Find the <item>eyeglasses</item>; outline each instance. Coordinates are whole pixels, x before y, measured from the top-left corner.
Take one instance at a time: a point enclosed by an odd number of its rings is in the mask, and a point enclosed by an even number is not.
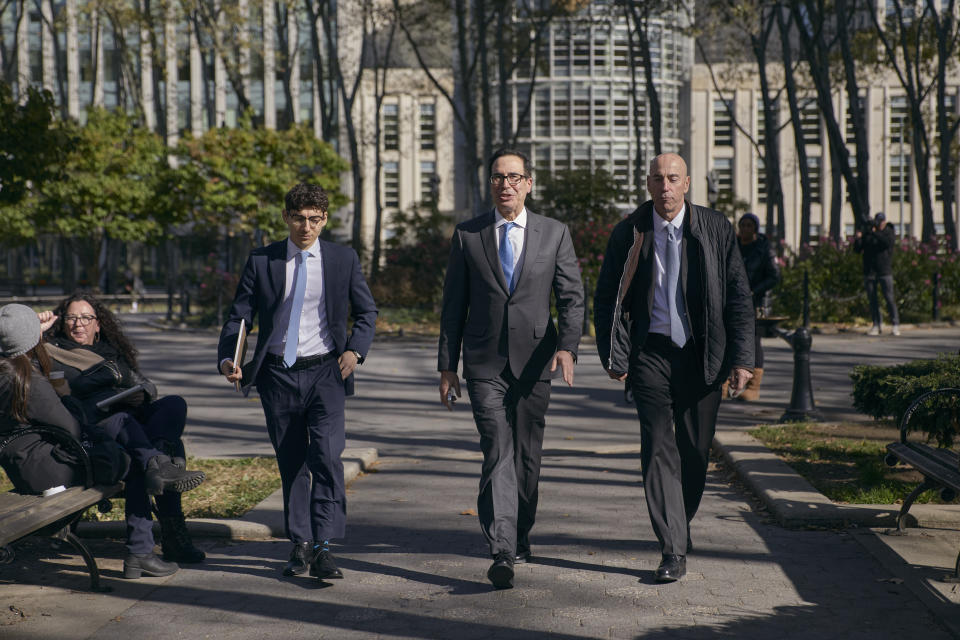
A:
[[[64,322],[69,325],[77,324],[80,326],[88,326],[93,321],[98,318],[94,315],[64,315]]]
[[[497,173],[490,176],[490,183],[495,186],[501,186],[505,180],[510,186],[515,187],[520,184],[521,181],[527,178],[525,175],[517,173],[510,173],[506,175]]]
[[[319,225],[327,219],[327,215],[321,216],[315,216],[307,217],[297,214],[290,214],[288,217],[292,223],[299,226],[305,226],[308,222],[311,227],[315,227]]]

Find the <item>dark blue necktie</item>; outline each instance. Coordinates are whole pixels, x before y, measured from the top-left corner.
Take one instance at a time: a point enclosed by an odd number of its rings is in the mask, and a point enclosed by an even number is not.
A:
[[[296,362],[299,336],[299,327],[305,294],[307,276],[305,262],[307,255],[307,251],[301,251],[297,256],[297,263],[294,271],[293,298],[287,331],[283,359],[286,366],[290,367]]]
[[[514,254],[513,247],[509,239],[509,230],[518,225],[512,222],[508,222],[502,226],[504,230],[499,249],[499,256],[504,276],[511,294],[514,290],[514,284],[513,280],[514,272]]]

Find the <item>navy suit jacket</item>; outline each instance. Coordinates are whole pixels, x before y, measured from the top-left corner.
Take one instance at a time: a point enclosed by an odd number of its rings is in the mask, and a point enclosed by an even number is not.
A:
[[[241,318],[250,329],[255,317],[259,315],[259,328],[256,349],[252,360],[243,366],[242,384],[244,393],[248,394],[257,377],[267,352],[267,346],[274,331],[286,331],[284,326],[275,326],[275,316],[283,300],[286,273],[287,243],[286,239],[252,251],[243,270],[228,317],[222,329],[219,341],[217,367],[226,357],[232,360]],[[377,311],[374,300],[361,271],[357,254],[352,248],[319,239],[323,271],[324,298],[328,327],[338,355],[347,350],[357,351],[365,358],[373,339]],[[346,395],[353,395],[353,375],[345,381]],[[347,321],[351,313],[353,318],[351,333],[347,336]]]

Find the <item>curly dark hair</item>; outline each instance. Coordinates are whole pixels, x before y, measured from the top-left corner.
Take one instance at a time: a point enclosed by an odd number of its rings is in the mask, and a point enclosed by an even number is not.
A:
[[[306,209],[319,209],[320,211],[327,212],[329,207],[329,201],[328,196],[324,189],[318,185],[303,183],[299,183],[289,190],[285,196],[285,208],[287,212],[294,213]]]
[[[137,369],[137,359],[138,351],[122,331],[120,322],[110,309],[90,292],[80,291],[73,294],[61,302],[54,310],[57,319],[50,330],[55,337],[70,340],[69,332],[65,325],[64,316],[71,303],[78,301],[85,301],[94,309],[100,329],[99,334],[100,338],[115,348],[133,369]]]

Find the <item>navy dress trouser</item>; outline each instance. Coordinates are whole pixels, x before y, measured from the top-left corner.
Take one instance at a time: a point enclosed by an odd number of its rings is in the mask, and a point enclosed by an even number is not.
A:
[[[345,446],[345,390],[337,358],[331,358],[323,362],[301,369],[293,369],[267,363],[260,370],[256,382],[264,411],[268,433],[275,450],[282,483],[286,534],[292,542],[322,541],[345,536],[346,498],[343,467],[341,456]]]

